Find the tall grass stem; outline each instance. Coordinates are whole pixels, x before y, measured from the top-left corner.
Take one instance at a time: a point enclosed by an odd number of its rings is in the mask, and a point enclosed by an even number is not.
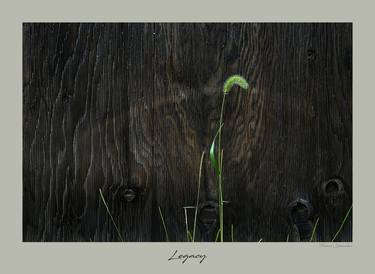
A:
[[[311,235],[310,242],[312,242],[314,237],[314,235],[316,231],[319,220],[319,216],[316,221]]]
[[[218,141],[218,160],[220,168],[219,169],[219,175],[218,173],[219,179],[219,183],[218,181],[219,187],[219,209],[220,229],[220,239],[222,243],[224,240],[224,228],[223,219],[224,221],[223,214],[223,201],[222,180],[222,158],[221,141],[222,129],[219,130]],[[226,96],[224,92],[223,97],[221,109],[219,126],[220,125],[222,125],[223,121],[225,98]]]
[[[124,242],[124,240],[121,235],[120,231],[115,222],[107,204],[102,193],[101,189],[99,188],[100,195],[103,202],[108,213],[115,228],[117,232],[120,239]]]
[[[332,240],[332,242],[335,240],[341,231],[346,221],[349,216],[351,209],[352,211],[352,205],[347,212],[338,230],[334,236]]]
[[[160,206],[158,206],[159,212],[163,226],[166,238],[169,243],[169,238],[168,234],[164,220],[162,212]]]
[[[197,197],[195,211],[194,219],[193,232],[192,240],[194,243],[195,239],[196,231],[197,217],[199,201],[200,191],[200,186],[201,178],[203,163],[205,152],[206,151],[203,151],[201,157],[199,171],[198,186]]]

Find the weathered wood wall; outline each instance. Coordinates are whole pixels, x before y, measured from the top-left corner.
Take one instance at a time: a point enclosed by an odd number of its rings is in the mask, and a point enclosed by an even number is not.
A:
[[[125,241],[166,241],[158,209],[162,209],[171,241],[186,241],[184,206],[194,206],[196,199],[200,156],[203,150],[207,151],[218,126],[223,81],[232,74],[239,73],[250,81],[249,91],[236,89],[227,98],[223,136],[224,160],[224,197],[229,203],[225,204],[225,239],[230,240],[230,228],[232,223],[235,241],[287,241],[306,240],[311,234],[311,226],[319,216],[316,241],[331,241],[352,202],[352,24],[249,24],[47,24],[25,23],[23,27],[23,241],[118,241],[119,237],[99,196],[100,187]],[[211,241],[215,233],[216,208],[209,201],[217,200],[217,188],[206,156],[201,191],[199,222],[199,240]],[[294,208],[292,213],[295,227],[289,217],[288,205],[299,197],[309,201],[314,210],[311,216],[304,216],[306,208]],[[352,241],[352,223],[350,217],[336,240]],[[189,224],[191,229],[193,211],[189,209]]]

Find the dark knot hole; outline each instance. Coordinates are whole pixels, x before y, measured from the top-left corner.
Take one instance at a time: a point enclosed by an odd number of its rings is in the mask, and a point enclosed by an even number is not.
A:
[[[339,186],[337,181],[335,180],[331,180],[326,184],[325,188],[325,192],[328,194],[337,193],[339,190]]]
[[[307,221],[309,217],[309,211],[306,205],[300,202],[297,202],[295,206],[292,207],[291,212],[292,219],[295,224],[301,223]]]
[[[218,217],[218,207],[216,203],[211,201],[204,204],[203,204],[200,210],[199,215],[199,219],[201,224],[205,230],[210,230],[214,228],[216,226]]]

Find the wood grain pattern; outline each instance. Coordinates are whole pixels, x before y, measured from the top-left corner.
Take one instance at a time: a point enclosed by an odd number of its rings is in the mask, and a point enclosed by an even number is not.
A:
[[[108,24],[47,24],[25,23],[23,27],[23,241],[120,241],[119,237],[100,198],[100,188],[125,241],[166,241],[159,214],[158,207],[162,210],[171,241],[186,241],[184,206],[195,206],[200,156],[203,150],[208,150],[218,126],[223,83],[227,77],[235,73],[244,76],[251,86],[247,92],[235,87],[226,100],[223,135],[224,165],[225,237],[229,242],[231,225],[233,224],[235,241],[285,241],[289,233],[291,242],[301,240],[288,217],[288,205],[298,197],[306,198],[314,209],[310,222],[320,218],[316,239],[330,242],[352,202],[352,27],[350,23],[328,24],[273,24],[269,23],[175,24],[156,23]],[[217,186],[207,156],[201,188],[198,240],[212,241],[216,230],[214,222],[206,232],[205,206],[217,200]],[[337,241],[352,241],[352,222],[350,217]],[[189,226],[192,230],[194,209],[188,209]],[[339,186],[327,182],[336,178]]]

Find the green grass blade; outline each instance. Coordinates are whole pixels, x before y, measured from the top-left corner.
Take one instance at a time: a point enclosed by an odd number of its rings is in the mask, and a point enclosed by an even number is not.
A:
[[[338,230],[334,236],[332,240],[332,242],[335,240],[341,231],[349,215],[351,210],[352,210],[352,205],[347,212]]]
[[[314,235],[316,231],[319,220],[319,216],[316,221],[311,235],[310,242],[312,242]]]
[[[230,77],[225,81],[223,89],[224,94],[226,94],[230,92],[231,88],[235,85],[237,85],[244,89],[248,89],[249,87],[249,85],[245,78],[239,75],[234,75]]]
[[[108,206],[106,202],[102,193],[101,189],[99,187],[99,192],[102,200],[108,213],[115,228],[117,232],[120,239],[124,242],[124,239],[122,237],[118,227],[117,226],[111,214]]]
[[[166,238],[169,243],[169,238],[168,234],[164,220],[162,212],[160,206],[158,206],[159,212],[163,226]]]
[[[203,163],[205,152],[206,151],[203,151],[201,157],[199,172],[198,185],[197,197],[195,211],[194,219],[193,232],[192,242],[196,241],[195,240],[196,231],[197,217],[199,201],[200,189],[201,176],[202,172]]]
[[[222,128],[223,124],[222,123],[218,130],[214,138],[210,148],[210,159],[212,166],[213,166],[217,176],[221,175],[219,165],[217,159],[216,161],[215,152],[215,141]]]

